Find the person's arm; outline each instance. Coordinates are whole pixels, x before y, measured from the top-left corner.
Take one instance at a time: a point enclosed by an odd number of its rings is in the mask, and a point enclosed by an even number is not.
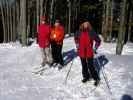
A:
[[[60,27],[60,32],[58,38],[57,42],[58,41],[60,41],[58,42],[63,41],[64,37],[64,33],[65,35],[64,31],[64,27]]]
[[[77,49],[79,49],[79,36],[80,32],[78,31],[76,31],[74,35],[74,39],[76,46]]]
[[[96,51],[100,45],[101,44],[101,40],[98,34],[94,31],[93,32],[93,40],[95,41],[94,52],[96,52]]]

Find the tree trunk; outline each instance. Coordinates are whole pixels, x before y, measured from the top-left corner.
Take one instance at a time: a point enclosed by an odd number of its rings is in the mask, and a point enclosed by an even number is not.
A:
[[[16,16],[16,3],[15,6],[13,8],[13,41],[16,41],[16,19],[17,21]]]
[[[5,0],[6,4],[6,18],[7,30],[7,42],[11,41],[10,40],[10,25],[9,21],[10,23],[9,16],[9,5],[7,0]]]
[[[44,0],[40,0],[40,16],[43,16],[44,15],[43,11],[43,8]]]
[[[58,0],[54,0],[54,5],[53,12],[54,10],[53,15],[53,20],[55,20],[57,16],[56,17],[57,10],[56,1]],[[61,18],[62,16],[59,17]],[[58,3],[58,2],[57,1],[57,3]],[[60,19],[60,20],[61,20],[61,19]]]
[[[68,33],[68,9],[67,8],[66,13],[65,17],[66,15],[65,23],[66,27],[65,28],[65,32]]]
[[[113,7],[114,3],[113,5],[114,1],[112,0],[110,2],[110,9],[109,7],[110,11],[109,16],[110,16],[108,20],[109,20],[108,27],[109,32],[108,41],[111,41],[112,39],[112,30],[113,24],[112,26],[113,22],[113,9],[114,5]]]
[[[105,13],[106,15],[105,10],[106,10],[105,5],[105,1],[103,1],[103,6],[102,19],[102,34],[104,38],[104,42],[106,39],[106,35],[105,37],[106,34],[105,32],[106,28],[106,24],[105,26],[106,22],[106,17]]]
[[[72,12],[73,19],[72,24],[73,28],[72,26],[73,30],[73,32],[75,32],[76,26],[77,14],[76,15],[77,11],[77,4],[76,6],[77,0],[74,0],[72,5],[73,9],[73,14]]]
[[[68,19],[69,17],[68,22],[68,34],[71,35],[71,1],[69,0],[68,3],[69,12],[68,17],[69,15]]]
[[[1,0],[0,6],[2,15],[2,19],[3,29],[3,35],[4,41],[2,42],[6,42],[6,26],[5,28],[6,24],[5,26],[5,20],[3,8],[2,2]]]
[[[26,0],[21,0],[20,6],[21,10],[20,22],[21,26],[20,24],[21,31],[21,34],[22,46],[25,46],[27,44],[26,39]]]
[[[26,26],[27,30],[27,42],[28,44],[28,40],[30,32],[30,9],[28,9],[27,16],[27,28]]]
[[[51,2],[50,15],[50,24],[52,25],[53,20],[53,16],[54,4],[54,0],[51,1]]]
[[[13,22],[12,17],[12,8],[10,6],[9,11],[9,13],[10,17],[9,15],[10,23],[10,41],[13,41],[13,25],[12,20]]]
[[[130,11],[129,19],[129,23],[127,24],[129,24],[128,31],[128,41],[132,40],[131,39],[131,29],[132,25],[131,27],[132,18],[133,16],[132,15],[133,11]]]
[[[20,20],[20,3],[18,2],[16,2],[16,27],[17,25],[16,30],[16,36],[18,40],[21,40],[21,30],[20,23],[21,25]]]
[[[105,20],[103,23],[103,25],[105,21],[105,26],[104,24],[105,28],[104,26],[102,30],[103,30],[104,41],[106,42],[110,42],[111,40],[112,26],[113,16],[112,18],[113,14],[113,13],[112,9],[113,11],[112,6],[113,0],[107,0],[106,3],[106,7]],[[104,14],[103,17],[104,19]]]
[[[40,19],[39,16],[40,16],[39,12],[39,8],[40,2],[39,4],[40,0],[36,0],[36,7],[37,19],[37,34],[38,32],[39,19]]]
[[[126,6],[126,0],[122,0],[121,10],[121,14],[120,18],[121,16],[120,21],[120,26],[118,35],[118,39],[117,43],[116,52],[117,55],[121,55],[122,53],[123,48],[124,44],[124,40],[125,36],[124,38],[125,34],[125,20]]]
[[[44,10],[44,14],[46,17],[46,13],[48,0],[45,0],[45,5]]]

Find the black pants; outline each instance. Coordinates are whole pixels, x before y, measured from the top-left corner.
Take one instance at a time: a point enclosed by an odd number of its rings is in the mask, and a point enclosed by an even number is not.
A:
[[[51,42],[51,46],[52,52],[53,61],[54,63],[58,63],[62,65],[63,66],[64,65],[62,53],[62,45],[59,45],[55,42]]]
[[[88,79],[91,77],[95,80],[100,80],[100,79],[96,70],[93,63],[93,58],[81,58],[82,68],[82,72],[83,78]]]

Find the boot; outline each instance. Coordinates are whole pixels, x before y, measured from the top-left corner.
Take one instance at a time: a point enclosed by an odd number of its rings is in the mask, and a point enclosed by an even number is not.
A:
[[[63,68],[63,65],[59,64],[57,66],[59,71],[60,70]]]
[[[41,65],[43,67],[47,64],[44,62],[42,62]]]
[[[90,81],[90,77],[86,78],[83,78],[82,82],[85,83],[88,81]]]
[[[95,84],[96,88],[99,84],[100,82],[100,79],[99,79],[95,80],[94,86]]]
[[[89,80],[86,78],[85,78],[81,81],[84,83],[85,83]]]

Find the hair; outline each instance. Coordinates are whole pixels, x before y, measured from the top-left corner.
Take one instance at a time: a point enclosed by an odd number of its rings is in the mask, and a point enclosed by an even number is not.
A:
[[[85,21],[87,22],[83,22],[80,26],[80,31],[82,32],[91,31],[92,29],[92,27],[89,21]]]

